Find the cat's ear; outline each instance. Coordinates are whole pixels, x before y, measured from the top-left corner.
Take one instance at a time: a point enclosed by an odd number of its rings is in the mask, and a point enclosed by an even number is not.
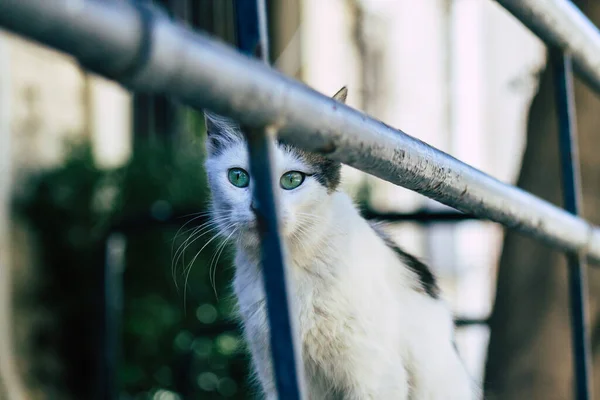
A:
[[[226,147],[243,140],[243,136],[239,129],[239,125],[232,120],[204,110],[207,138],[206,147],[209,154],[218,154]]]
[[[347,97],[348,91],[346,86],[343,86],[333,97],[333,99],[342,103],[346,103],[346,99]]]

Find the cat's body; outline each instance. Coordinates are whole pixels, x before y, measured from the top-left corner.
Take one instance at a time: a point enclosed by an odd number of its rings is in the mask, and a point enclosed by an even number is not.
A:
[[[289,261],[288,273],[294,292],[290,294],[294,315],[298,318],[308,398],[314,400],[410,399],[415,400],[468,400],[476,398],[476,391],[453,346],[453,321],[443,302],[439,300],[434,278],[425,266],[396,248],[382,232],[362,218],[348,196],[336,188],[339,182],[339,165],[281,143],[277,148],[275,168],[281,180],[282,229]],[[234,291],[238,299],[246,339],[250,349],[257,377],[268,400],[277,399],[269,346],[269,329],[253,214],[249,179],[241,173],[248,170],[245,144],[234,127],[223,120],[209,118],[209,154],[207,169],[213,196],[213,213],[223,235],[235,239],[236,247]]]

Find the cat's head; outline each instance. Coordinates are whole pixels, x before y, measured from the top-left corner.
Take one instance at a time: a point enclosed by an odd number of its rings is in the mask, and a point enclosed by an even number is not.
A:
[[[207,129],[207,154],[206,169],[212,196],[212,216],[218,227],[221,234],[231,238],[253,236],[256,225],[252,191],[254,177],[250,175],[249,160],[246,142],[238,124],[228,119],[206,112],[205,117]],[[310,227],[318,223],[319,215],[327,206],[329,198],[336,190],[340,182],[341,165],[321,155],[306,152],[289,144],[279,141],[275,145],[274,163],[273,168],[277,177],[277,187],[280,207],[281,229],[283,236],[288,238],[307,234]],[[345,87],[332,97],[341,102],[345,102],[347,91]]]

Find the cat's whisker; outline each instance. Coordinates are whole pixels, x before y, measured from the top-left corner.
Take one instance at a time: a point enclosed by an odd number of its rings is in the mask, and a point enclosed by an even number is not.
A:
[[[315,243],[316,249],[308,249],[305,240],[314,234],[311,230],[322,223],[322,219],[310,214],[298,213],[298,219],[301,223],[296,227],[296,231],[292,236],[294,245],[300,246],[304,250],[305,254],[316,254],[320,252],[323,247],[333,251],[333,249],[327,240]],[[337,226],[330,224],[329,229],[333,232],[342,232]]]
[[[227,217],[214,217],[200,225],[195,227],[190,228],[183,233],[186,233],[192,231],[196,231],[198,228],[202,229],[207,226],[212,226],[217,225],[220,223],[225,223],[229,222],[232,218],[229,216],[225,216]]]
[[[308,235],[310,236],[311,231],[314,230],[314,229],[316,225],[315,225],[308,223],[300,223],[296,228],[296,230],[300,232],[303,235]]]
[[[195,228],[192,234],[188,236],[185,241],[181,244],[173,256],[172,264],[172,268],[177,265],[180,258],[187,248],[199,238],[203,236],[207,232],[211,231],[218,228],[218,223],[210,221],[200,226]]]
[[[173,254],[173,250],[175,246],[176,241],[180,234],[185,234],[196,229],[205,225],[212,222],[217,219],[215,216],[210,220],[202,224],[198,227],[194,227],[190,228],[182,233],[181,232],[187,225],[194,221],[207,215],[211,215],[211,211],[206,211],[208,212],[202,213],[203,214],[190,219],[190,220],[184,223],[178,230],[174,236],[172,240],[172,244],[171,249],[172,258],[176,257],[176,253],[174,256]]]
[[[194,221],[201,218],[206,216],[209,215],[210,212],[206,212],[206,214],[198,215],[193,218],[190,219],[183,224],[178,230],[174,236],[173,241],[174,243],[181,231],[181,230]]]
[[[215,225],[228,223],[232,221],[234,219],[230,216],[225,216],[227,217],[217,218],[212,218],[208,221],[200,225],[201,226],[205,226],[210,224]],[[185,234],[196,229],[198,227],[192,227],[194,228],[190,228],[181,234]]]
[[[305,241],[305,237],[309,237],[311,234],[308,227],[302,226],[298,226],[297,230],[299,234],[293,236],[297,237],[296,243],[297,243],[302,247],[306,254],[315,254],[319,253],[323,246],[329,250],[334,251],[334,249],[327,240],[321,241],[316,244],[316,248],[309,250],[306,245]]]
[[[209,268],[209,275],[211,276],[210,280],[217,300],[218,302],[218,296],[216,286],[216,271],[219,259],[221,255],[228,243],[230,238],[237,232],[238,228],[236,227],[229,235],[228,237],[223,240],[220,246],[215,253],[213,257],[214,261],[214,267],[213,264],[213,260],[211,260],[211,264]],[[210,273],[212,269],[212,274]]]
[[[177,289],[178,287],[177,281],[175,278],[176,267],[178,264],[180,259],[182,259],[187,248],[200,238],[206,234],[214,231],[219,229],[219,225],[216,221],[211,221],[195,229],[197,230],[181,244],[176,253],[172,262],[172,273]],[[185,265],[184,261],[182,265]]]
[[[313,214],[303,213],[297,213],[296,215],[298,220],[307,223],[313,224],[313,225],[326,222],[323,217],[314,215]]]
[[[196,254],[192,260],[188,265],[188,267],[184,269],[185,276],[184,285],[184,313],[186,310],[186,304],[185,304],[187,292],[187,287],[188,281],[192,266],[198,257],[207,246],[214,240],[220,236],[219,232],[210,239],[203,246]],[[224,229],[229,229],[234,226],[235,226],[235,223],[229,225]]]
[[[323,217],[308,213],[299,212],[295,215],[297,215],[299,221],[309,224],[312,226],[316,226],[325,222]],[[329,224],[329,228],[335,232],[342,233],[342,231],[338,225],[333,221],[327,221]]]
[[[211,259],[209,267],[209,280],[214,292],[216,300],[218,301],[218,296],[216,288],[216,270],[218,261],[217,256],[219,253],[219,251],[227,245],[227,239],[223,239],[217,248]],[[213,274],[213,267],[215,272]],[[213,266],[214,262],[214,268]]]
[[[306,243],[305,237],[310,234],[304,228],[300,228],[300,230],[295,232],[292,236],[291,245],[296,247],[303,251],[305,257],[310,255],[312,251]]]
[[[175,243],[182,229],[189,224],[194,221],[202,217],[203,216],[198,216],[196,217],[191,219],[183,224],[177,231],[172,240],[171,253],[173,259],[173,252],[175,245]]]
[[[300,246],[305,253],[306,255],[310,254],[310,251],[307,244],[304,242],[303,238],[299,238],[298,242],[296,242],[300,244]]]
[[[202,226],[198,227],[194,227],[194,232],[184,240],[182,244],[178,247],[177,251],[173,255],[173,248],[175,244],[175,240],[173,243],[171,253],[171,270],[172,278],[175,284],[177,290],[180,290],[179,289],[176,277],[176,269],[179,258],[179,252],[182,247],[186,245],[186,244],[190,239],[190,237],[194,235],[197,231],[201,229]],[[182,250],[185,251],[185,248]]]
[[[192,216],[198,216],[202,217],[203,216],[207,216],[211,215],[212,211],[210,210],[206,211],[204,211],[192,213],[176,217],[179,219],[184,218],[186,218]]]
[[[207,221],[197,226],[191,227],[187,229],[183,232],[180,234],[184,235],[191,231],[192,231],[199,226],[203,226],[209,223],[216,223],[220,221],[222,219],[213,217]]]
[[[226,246],[231,236],[237,232],[237,226],[234,226],[232,231],[227,237],[223,238],[220,244],[218,245],[216,250],[211,259],[211,262],[209,268],[209,277],[211,274],[212,267],[215,259],[215,257],[221,248]],[[212,283],[212,275],[211,277],[211,285]]]
[[[201,237],[209,233],[213,233],[217,231],[209,241],[209,242],[215,238],[215,237],[219,237],[221,234],[220,230],[221,226],[215,223],[214,226],[211,227],[193,240],[194,241],[198,240]],[[184,263],[184,267],[182,273],[182,275],[184,275],[188,268],[189,264]],[[228,225],[224,227],[225,230],[229,229],[236,224],[234,223],[229,223]],[[202,251],[206,245],[206,243],[205,243],[200,251]],[[185,247],[188,247],[194,242],[190,243]]]

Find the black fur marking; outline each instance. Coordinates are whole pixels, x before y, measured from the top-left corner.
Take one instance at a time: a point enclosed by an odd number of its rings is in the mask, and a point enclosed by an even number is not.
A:
[[[429,268],[415,257],[399,248],[386,233],[382,231],[380,227],[370,223],[371,226],[380,238],[385,242],[387,246],[395,252],[403,263],[412,271],[417,275],[422,289],[426,294],[435,299],[439,299],[440,291],[436,281],[436,278]]]
[[[224,142],[218,138],[214,132],[207,131],[207,135],[208,139],[210,142],[210,148],[209,146],[211,153],[212,154],[216,156],[221,155],[226,147]]]
[[[244,140],[244,136],[241,132],[238,124],[232,120],[213,114],[205,113],[205,123],[206,129],[208,150],[212,155],[216,156],[220,155],[229,147]]]
[[[317,153],[312,153],[305,151],[283,141],[279,141],[278,144],[283,150],[294,154],[307,164],[313,167],[315,171],[313,175],[318,182],[327,189],[329,193],[334,192],[340,184],[341,176],[341,164],[335,161],[329,159]]]
[[[239,143],[244,141],[244,137],[241,132],[232,130],[228,132],[224,132],[220,129],[216,127],[211,127],[211,129],[207,130],[208,150],[212,156],[218,156],[224,153],[226,149]]]

